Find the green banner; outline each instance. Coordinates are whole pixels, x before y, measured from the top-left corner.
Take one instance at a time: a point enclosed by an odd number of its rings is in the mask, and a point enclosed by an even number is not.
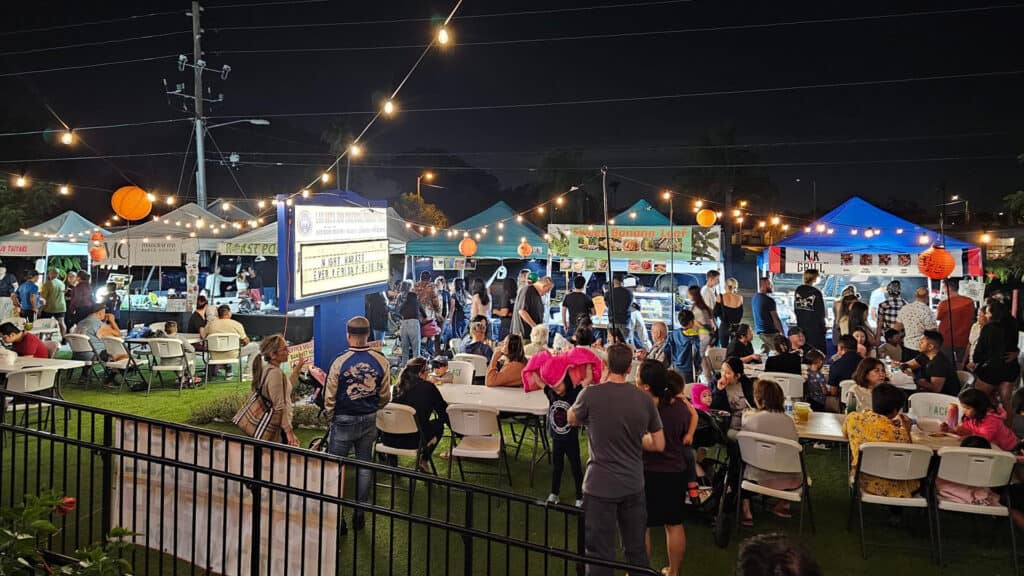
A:
[[[721,227],[678,226],[610,226],[612,259],[667,261],[673,256],[678,260],[699,261],[703,260],[720,261]],[[607,240],[604,227],[596,225],[550,224],[547,229],[551,237],[549,248],[552,256],[589,259],[602,259],[606,258]]]

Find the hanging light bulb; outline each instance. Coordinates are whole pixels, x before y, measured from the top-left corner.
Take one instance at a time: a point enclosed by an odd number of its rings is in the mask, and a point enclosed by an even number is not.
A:
[[[361,156],[363,150],[360,145],[354,143],[349,146],[348,152],[351,156],[355,158]]]
[[[156,201],[156,196],[152,193],[147,193],[146,196],[148,201],[151,202],[151,203]]]
[[[497,239],[499,243],[503,242],[503,235],[499,235],[497,238]]]
[[[436,234],[437,230],[436,227],[432,226],[431,225],[430,230],[432,235]]]
[[[61,185],[59,189],[59,193],[65,196],[70,194],[70,187],[67,185]]]
[[[542,205],[537,207],[537,212],[540,214],[544,214],[545,211],[545,207]]]
[[[437,40],[440,45],[444,46],[448,45],[451,41],[451,35],[446,27],[441,27],[438,32],[437,36]]]
[[[826,231],[826,225],[821,223],[820,223],[816,225],[816,231],[820,233]]]
[[[593,231],[594,230],[594,226],[592,225],[588,225],[588,229],[589,231]]]
[[[258,208],[261,209],[265,208],[266,204],[265,200],[259,200],[257,204]]]
[[[422,233],[425,231],[425,227],[422,225],[420,225],[419,228],[419,232]]]
[[[153,220],[155,222],[159,222],[160,220],[159,216],[154,215]]]
[[[776,216],[771,217],[771,224],[774,225],[779,225],[781,221],[780,217]]]
[[[740,217],[741,215],[741,211],[738,209],[733,209],[732,212],[732,216],[735,217]]]
[[[716,217],[720,219],[723,215],[723,212],[721,211],[717,211],[716,213]]]
[[[499,230],[504,229],[504,225],[503,221],[500,221],[497,223],[497,227]]]
[[[224,202],[221,207],[222,211],[226,212],[230,210],[231,206],[232,205],[228,202]]]
[[[475,239],[478,240],[482,239],[481,238],[480,232],[475,234]]]
[[[516,222],[518,223],[522,223],[523,221],[523,216],[521,215],[517,215],[516,218]]]
[[[387,116],[392,116],[394,113],[396,108],[394,102],[390,99],[385,101],[383,108],[383,113]]]
[[[72,145],[75,139],[74,134],[69,130],[65,131],[61,134],[61,143],[65,145]]]
[[[828,229],[827,227],[827,234],[832,235],[834,232],[834,228],[829,227]]]
[[[291,206],[293,205],[293,201],[291,198],[287,198],[285,201],[285,205],[290,207]]]
[[[872,238],[874,235],[872,229],[867,229],[864,234],[865,238]]]
[[[168,196],[166,199],[166,204],[169,205],[174,205],[177,199],[173,196]]]
[[[610,225],[615,225],[615,219],[613,218],[608,220]]]
[[[311,193],[309,189],[303,189],[301,192],[301,196],[304,198],[309,198]]]
[[[790,226],[787,224],[785,224],[780,228],[784,231],[788,231]]]
[[[635,211],[631,211],[629,214],[629,216],[630,218],[635,220],[637,218],[637,214]]]
[[[561,206],[564,204],[564,199],[562,196],[558,196],[555,200],[556,205]]]
[[[764,220],[758,222],[758,226],[761,228],[765,228],[767,224]]]
[[[858,229],[854,228],[850,230],[851,234],[852,235],[856,236],[858,233]]]
[[[406,227],[407,229],[411,229],[412,227],[412,223],[410,222],[406,222]]]
[[[903,234],[904,231],[903,228],[897,228],[896,230],[896,234],[899,235]]]
[[[926,245],[929,244],[930,240],[930,236],[927,234],[922,233],[918,239],[918,243],[922,245]]]
[[[744,220],[743,216],[736,218],[736,223],[739,224],[743,224]]]
[[[703,202],[703,201],[699,199],[695,201],[694,206],[698,208],[702,208],[704,203]]]
[[[19,188],[23,188],[27,187],[28,183],[28,178],[22,175],[18,175],[15,180],[15,186]]]
[[[806,233],[810,233],[811,232],[811,228],[810,226],[806,226],[804,229],[805,234]]]
[[[321,182],[326,184],[330,182],[331,176],[329,172],[323,172],[320,177]]]

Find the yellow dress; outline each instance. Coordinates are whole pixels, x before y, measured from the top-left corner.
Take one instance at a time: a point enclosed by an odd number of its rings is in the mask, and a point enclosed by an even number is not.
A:
[[[848,414],[843,425],[843,431],[849,441],[852,458],[851,474],[856,468],[859,458],[859,448],[861,444],[871,442],[881,442],[912,443],[908,430],[882,415],[868,411]],[[911,497],[920,487],[919,480],[889,480],[861,473],[861,489],[867,493],[890,497]]]

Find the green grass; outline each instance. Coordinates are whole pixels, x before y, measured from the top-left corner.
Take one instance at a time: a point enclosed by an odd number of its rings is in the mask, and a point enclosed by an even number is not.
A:
[[[926,550],[928,535],[924,514],[907,511],[902,529],[886,527],[886,510],[869,506],[866,521],[870,546],[867,560],[861,558],[857,532],[845,530],[849,500],[846,485],[846,457],[837,449],[822,451],[808,447],[806,461],[813,479],[812,498],[818,529],[813,536],[807,528],[801,541],[821,563],[826,574],[904,574],[936,572]],[[375,573],[387,573],[389,563],[394,563],[395,573],[404,573],[407,565],[415,575],[444,573],[436,558],[445,547],[443,535],[434,529],[429,548],[423,527],[412,528],[412,557],[406,553],[410,527],[399,521],[391,522],[382,516],[377,519],[374,551],[369,549],[368,527],[357,542],[352,533],[343,539],[338,558],[348,570],[354,557],[358,561],[358,573],[369,573],[369,562],[375,562]],[[69,401],[140,416],[184,423],[194,408],[223,395],[248,391],[248,383],[216,383],[194,390],[154,390],[151,395],[81,388],[66,385],[63,396]],[[991,576],[1011,573],[1005,520],[946,515],[943,530],[948,574],[981,573]],[[8,501],[8,490],[19,491],[23,485],[34,489],[36,473],[45,480],[49,474],[51,457],[58,466],[67,451],[69,479],[62,484],[72,493],[81,485],[87,493],[79,496],[86,510],[98,511],[99,459],[73,447],[46,448],[20,438],[0,463],[0,469],[11,469],[10,458],[16,458],[17,477],[5,481],[0,473],[0,501]],[[715,547],[708,524],[698,517],[687,520],[688,553],[682,572],[688,575],[730,574],[736,555],[736,537],[726,550]],[[491,514],[490,531],[504,534],[506,519],[513,535],[539,540],[546,514],[535,507],[529,514],[529,532],[526,528],[526,511],[515,505],[512,510],[479,496],[474,502],[474,524],[485,528]],[[550,464],[538,464],[533,485],[529,481],[529,440],[519,460],[511,460],[514,492],[540,500],[548,494]],[[465,517],[464,496],[433,490],[430,516],[461,524]],[[781,520],[755,507],[755,531],[744,530],[741,538],[754,532],[781,531],[797,536],[797,520]],[[491,564],[486,565],[486,543],[474,544],[474,573],[505,574],[505,557],[495,548]],[[543,559],[535,554],[526,560],[521,552],[511,554],[509,574],[543,573]],[[406,511],[409,505],[408,492],[378,488],[376,503]],[[652,530],[652,567],[659,568],[666,564],[662,530]],[[448,546],[453,573],[461,573],[462,542],[454,536]],[[90,437],[89,422],[69,421],[72,436]],[[426,490],[418,487],[413,511],[427,515]],[[564,528],[556,522],[550,523],[550,544],[563,542]],[[564,500],[572,501],[571,475],[564,472],[561,493]],[[447,475],[447,462],[436,456],[448,449],[445,442],[434,456],[441,476]],[[297,433],[304,445],[323,432],[302,429]],[[494,477],[469,476],[467,481],[497,487]],[[78,521],[80,530],[95,526],[96,516],[83,515]],[[162,573],[168,574],[183,569],[181,563],[166,560]],[[206,428],[227,432],[238,432],[230,423],[213,423]],[[426,566],[426,548],[434,551],[428,570]],[[151,566],[155,566],[160,554],[150,553]],[[963,552],[991,557],[954,556]],[[880,547],[882,543],[891,546],[918,547],[923,549]],[[346,492],[352,495],[351,474]],[[446,501],[452,503],[446,517]],[[570,543],[576,532],[570,527]]]

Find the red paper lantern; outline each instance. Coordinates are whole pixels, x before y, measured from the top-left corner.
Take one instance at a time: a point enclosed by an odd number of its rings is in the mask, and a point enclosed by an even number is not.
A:
[[[707,209],[703,209],[696,213],[696,222],[703,227],[709,227],[715,224],[717,217],[716,213],[714,211]]]
[[[531,256],[533,252],[532,246],[524,240],[518,245],[517,251],[518,255],[522,258],[527,258]]]
[[[152,204],[146,192],[137,186],[124,186],[115,191],[110,202],[115,213],[122,218],[128,221],[139,220],[146,217],[152,211]]]
[[[464,237],[460,242],[458,246],[460,254],[465,257],[471,257],[476,254],[478,246],[475,240],[469,237]]]
[[[103,241],[103,237],[102,233],[98,231],[94,231],[90,236],[90,240],[94,245]]]
[[[106,259],[108,254],[106,248],[102,245],[90,247],[89,252],[90,257],[93,262],[99,262]]]
[[[935,245],[920,254],[918,258],[918,267],[922,274],[933,280],[938,280],[948,278],[955,268],[955,261],[952,255],[943,246]]]

